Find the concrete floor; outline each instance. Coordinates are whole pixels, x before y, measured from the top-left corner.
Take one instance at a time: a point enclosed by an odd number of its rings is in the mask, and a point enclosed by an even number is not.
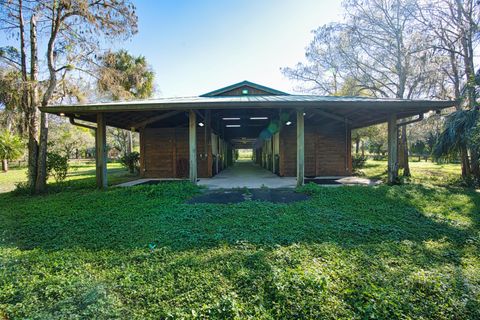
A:
[[[210,189],[222,189],[241,188],[245,187],[250,188],[259,188],[263,187],[274,188],[292,188],[296,186],[296,177],[280,177],[250,161],[238,161],[232,166],[227,168],[211,178],[200,178],[198,184],[208,187]]]
[[[199,178],[198,185],[204,186],[210,189],[217,189],[248,188],[255,189],[265,187],[272,189],[283,188],[294,188],[296,185],[296,177],[280,177],[250,161],[238,161],[232,166],[227,168],[218,174],[211,178]],[[381,182],[363,178],[350,176],[348,177],[317,177],[316,183],[321,184],[322,179],[334,180],[339,184],[325,184],[328,186],[354,185],[364,185],[371,186],[379,184]],[[117,186],[132,186],[152,181],[183,181],[188,179],[156,179],[146,178],[127,182]]]

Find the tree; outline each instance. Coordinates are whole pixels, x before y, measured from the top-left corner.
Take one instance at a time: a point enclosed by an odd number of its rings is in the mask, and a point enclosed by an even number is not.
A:
[[[341,39],[344,32],[344,25],[337,23],[333,23],[319,27],[314,32],[314,38],[307,48],[305,53],[306,63],[299,63],[293,68],[288,67],[281,70],[290,79],[300,82],[301,85],[300,90],[319,94],[338,95],[340,88],[342,88],[347,76],[347,70],[342,57],[343,50],[341,47],[343,43]]]
[[[46,114],[39,112],[39,106],[47,107],[54,97],[59,85],[73,69],[80,72],[89,70],[102,42],[107,39],[126,38],[137,31],[137,19],[134,6],[127,0],[74,0],[70,1],[52,0],[36,0],[22,1],[0,0],[0,27],[18,41],[18,46],[2,49],[2,61],[20,72],[22,81],[21,104],[28,130],[28,159],[29,185],[33,192],[43,192],[46,187],[46,161],[48,137],[48,119]],[[38,59],[38,52],[46,53],[45,65],[41,65],[44,60]],[[47,70],[45,74],[39,70]]]
[[[130,54],[125,50],[121,50],[117,52],[108,52],[100,58],[100,64],[98,72],[99,76],[97,84],[100,92],[115,101],[122,100],[139,99],[143,99],[151,97],[154,91],[154,74],[147,62],[145,56],[140,56],[136,57]]]
[[[422,32],[429,36],[429,42],[439,55],[443,56],[448,63],[441,69],[447,76],[446,80],[450,88],[448,95],[461,102],[457,107],[456,114],[447,119],[445,129],[440,136],[439,144],[436,150],[436,154],[445,156],[444,152],[453,152],[460,155],[462,167],[462,177],[468,180],[471,174],[480,182],[480,172],[479,159],[480,151],[477,144],[469,142],[467,138],[470,134],[472,121],[466,119],[475,119],[475,109],[478,109],[476,87],[479,83],[478,78],[475,73],[474,58],[474,49],[478,42],[478,31],[480,15],[480,5],[478,1],[472,0],[429,0],[419,4],[420,12],[419,20],[423,27]],[[463,112],[462,108],[473,111],[471,112]]]
[[[0,124],[9,131],[16,131],[19,135],[23,136],[26,131],[25,124],[23,120],[23,114],[19,107],[21,99],[21,78],[19,72],[12,68],[0,68],[0,105],[3,109],[0,114]]]
[[[348,0],[343,3],[346,14],[346,22],[327,25],[316,30],[313,42],[307,49],[307,65],[298,65],[293,69],[284,69],[285,74],[291,78],[316,84],[315,88],[328,94],[337,93],[337,88],[348,81],[352,82],[356,91],[379,97],[407,98],[426,97],[435,87],[437,71],[433,63],[434,53],[428,45],[422,33],[416,31],[418,22],[416,18],[418,8],[414,0],[369,0],[365,1]],[[404,175],[409,175],[407,133],[406,127],[402,125],[399,162],[404,168]],[[329,84],[333,89],[328,90],[323,89]]]
[[[4,130],[0,132],[0,158],[2,161],[2,171],[7,172],[8,170],[8,161],[15,160],[19,158],[23,155],[25,146],[21,138],[13,134],[9,130]]]
[[[386,124],[381,124],[370,127],[372,131],[372,134],[366,142],[366,146],[370,153],[374,153],[374,159],[378,160],[382,159],[387,152],[387,128]]]
[[[365,146],[365,140],[372,140],[377,136],[381,135],[380,131],[381,127],[377,125],[373,125],[375,126],[371,126],[352,130],[352,140],[354,141],[355,145],[355,154],[359,154],[360,150],[360,144],[363,140],[361,151],[363,157],[365,149],[364,144]]]
[[[143,99],[151,97],[154,91],[154,74],[143,55],[136,57],[123,50],[116,52],[108,52],[100,58],[99,77],[97,84],[100,93],[105,95],[114,101],[136,99]],[[133,143],[131,130],[125,131],[121,129],[113,128],[110,130],[114,137],[114,143],[117,149],[125,154],[132,153]]]
[[[95,145],[94,138],[92,130],[71,125],[62,121],[63,122],[52,122],[49,132],[49,149],[70,159],[73,157],[78,158],[81,150],[84,150]]]
[[[438,158],[461,152],[462,148],[472,149],[477,148],[478,142],[478,134],[480,126],[479,123],[478,109],[474,108],[475,109],[459,110],[453,113],[448,117],[444,128],[439,137],[434,149],[434,155]],[[480,178],[476,173],[474,169],[473,171],[476,184],[480,183]],[[474,155],[472,155],[473,160]]]

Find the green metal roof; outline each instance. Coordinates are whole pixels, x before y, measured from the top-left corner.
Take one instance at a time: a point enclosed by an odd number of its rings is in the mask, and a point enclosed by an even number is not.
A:
[[[203,109],[216,110],[221,113],[251,112],[261,114],[273,109],[301,109],[310,116],[314,114],[320,119],[326,118],[348,121],[353,129],[387,121],[390,114],[395,114],[400,118],[422,114],[431,110],[438,110],[456,105],[456,101],[424,100],[390,99],[363,97],[349,97],[309,95],[292,95],[247,81],[243,81],[196,97],[184,97],[113,102],[69,105],[55,105],[39,109],[44,112],[92,122],[96,122],[96,114],[100,112],[105,113],[108,125],[126,129],[133,127],[137,124],[160,115],[178,111],[182,111]],[[267,93],[260,95],[256,94],[233,95],[221,94],[247,86]]]
[[[63,105],[56,105],[40,108],[44,112],[52,113],[83,112],[115,112],[130,111],[165,110],[212,109],[235,108],[315,108],[330,107],[342,109],[347,108],[355,108],[359,107],[371,109],[378,109],[383,110],[396,107],[405,108],[434,109],[439,109],[449,107],[456,105],[456,101],[440,100],[414,100],[359,97],[322,96],[314,95],[290,95],[276,96],[272,95],[254,96],[247,96],[189,97],[154,99],[134,100],[114,102],[83,104]]]

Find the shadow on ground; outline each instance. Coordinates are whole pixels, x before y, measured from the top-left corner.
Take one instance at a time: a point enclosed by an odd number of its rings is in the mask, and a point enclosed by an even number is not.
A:
[[[261,201],[245,201],[234,204],[188,204],[187,201],[200,194],[198,188],[188,183],[166,183],[100,191],[71,191],[36,197],[0,195],[0,259],[4,276],[0,278],[1,297],[0,310],[11,318],[53,318],[61,316],[65,318],[183,318],[196,318],[331,319],[388,319],[407,318],[438,319],[478,319],[480,307],[477,294],[480,283],[478,278],[479,216],[480,196],[467,190],[413,186],[391,187],[344,187],[332,188],[309,185],[300,190],[311,196],[307,200],[284,204]]]
[[[292,189],[270,189],[266,188],[260,189],[251,189],[246,188],[242,189],[207,191],[201,195],[195,196],[185,203],[192,204],[206,203],[215,204],[229,204],[238,203],[246,201],[265,201],[273,203],[290,203],[300,201],[308,200],[309,198],[306,194],[300,193]]]
[[[200,200],[208,202],[210,195],[200,195],[197,188],[187,183],[172,183],[159,185],[112,189],[108,191],[68,191],[40,197],[16,197],[4,194],[0,198],[2,210],[0,225],[6,243],[24,249],[41,248],[51,250],[73,247],[80,247],[92,249],[107,249],[145,247],[151,242],[177,250],[214,246],[224,243],[235,243],[243,241],[261,245],[281,245],[304,242],[311,243],[332,242],[344,246],[407,240],[420,241],[445,238],[457,243],[462,242],[473,232],[478,231],[478,208],[480,203],[478,194],[444,190],[444,194],[438,194],[438,189],[431,189],[415,186],[392,188],[384,186],[376,188],[356,187],[321,188],[315,186],[314,190],[306,190],[311,199],[289,203],[275,203],[264,201],[245,201],[235,204],[196,203]],[[435,203],[436,210],[444,208],[446,213],[432,214],[424,204],[425,199]],[[265,200],[274,197],[270,191],[255,191],[256,198]],[[458,208],[446,199],[458,195],[469,207],[459,204]],[[447,212],[457,212],[462,216],[462,225],[449,218]],[[238,201],[239,193],[243,200],[250,195],[239,192],[231,195]],[[228,194],[223,194],[221,201],[230,202]],[[295,193],[296,197],[307,197],[301,193]],[[283,195],[279,194],[279,199],[284,201]]]

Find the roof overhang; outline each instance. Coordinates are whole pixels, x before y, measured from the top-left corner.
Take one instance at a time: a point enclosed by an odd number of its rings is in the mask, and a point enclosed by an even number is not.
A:
[[[361,97],[338,97],[303,95],[286,95],[282,96],[243,96],[221,97],[201,97],[160,99],[71,105],[57,105],[39,108],[43,112],[59,115],[63,115],[73,118],[94,122],[96,113],[106,113],[107,125],[128,129],[132,128],[132,123],[137,123],[154,116],[173,111],[202,110],[225,110],[231,113],[237,110],[249,109],[260,112],[269,109],[303,109],[306,113],[310,109],[321,110],[334,116],[346,119],[350,123],[352,128],[357,128],[375,124],[385,122],[391,114],[396,114],[400,118],[408,117],[427,112],[451,107],[456,105],[457,101],[430,100],[380,99]]]

